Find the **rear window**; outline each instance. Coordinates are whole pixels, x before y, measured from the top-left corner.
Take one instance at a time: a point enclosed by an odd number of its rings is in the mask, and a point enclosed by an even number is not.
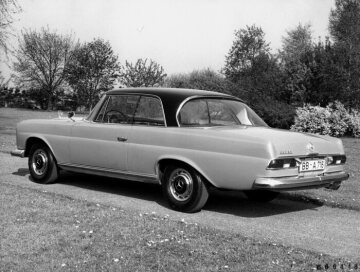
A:
[[[236,125],[257,126],[267,126],[267,124],[252,110],[245,104],[237,100],[212,98],[202,98],[198,99],[194,99],[187,102],[181,109],[178,115],[178,121],[181,126],[232,126]]]

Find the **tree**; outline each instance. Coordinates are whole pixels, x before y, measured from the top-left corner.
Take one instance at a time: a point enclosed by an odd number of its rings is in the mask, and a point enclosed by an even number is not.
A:
[[[65,72],[67,81],[74,90],[80,105],[84,105],[91,110],[92,108],[99,98],[101,93],[106,91],[112,89],[116,80],[119,76],[120,66],[118,62],[118,58],[114,53],[109,42],[106,42],[101,39],[96,39],[91,42],[76,46],[74,50],[71,52],[71,56]]]
[[[223,68],[223,72],[227,78],[234,82],[236,82],[243,76],[249,72],[254,66],[257,58],[264,58],[264,56],[268,55],[270,51],[269,44],[265,40],[265,34],[261,28],[254,25],[250,26],[246,26],[246,29],[241,29],[235,32],[235,39],[231,48],[225,59],[225,67]]]
[[[7,40],[11,34],[11,25],[13,24],[14,20],[14,15],[17,13],[21,11],[21,9],[16,0],[0,0],[0,48],[7,52],[9,48],[7,44]]]
[[[190,73],[186,74],[178,74],[172,75],[166,78],[164,84],[166,87],[177,88],[200,89],[204,90],[220,92],[225,93],[231,93],[232,90],[230,82],[226,80],[223,76],[209,69],[205,69],[201,70],[196,70]]]
[[[280,54],[282,67],[285,78],[285,83],[283,95],[283,99],[288,103],[304,103],[305,93],[307,90],[307,83],[311,76],[310,74],[310,68],[305,64],[304,59],[307,53],[312,51],[313,47],[313,44],[311,32],[311,26],[308,24],[303,26],[300,23],[295,29],[287,31],[287,35],[283,39],[282,51],[281,49]]]
[[[335,8],[331,12],[329,20],[329,28],[331,37],[334,41],[334,48],[339,56],[341,55],[342,62],[338,64],[343,68],[346,79],[345,87],[343,90],[347,97],[348,103],[351,106],[355,106],[359,107],[360,101],[360,1],[356,0],[335,0]]]
[[[154,61],[150,59],[150,63],[147,63],[147,59],[138,59],[135,64],[129,63],[131,62],[126,61],[125,67],[123,67],[120,78],[120,83],[128,87],[144,87],[159,86],[163,83],[164,79],[167,75],[165,74],[162,66]]]
[[[14,70],[17,72],[16,81],[25,87],[45,90],[48,97],[48,109],[50,109],[53,96],[58,88],[64,83],[64,70],[66,67],[70,51],[73,44],[71,35],[61,35],[51,31],[47,28],[42,28],[39,32],[32,30],[24,30],[19,40],[19,47],[15,54],[16,60],[14,63]]]
[[[250,27],[246,25],[246,29],[241,29],[235,32],[235,39],[231,48],[225,60],[225,65],[222,71],[226,78],[238,86],[237,88],[246,92],[241,94],[241,95],[250,99],[254,97],[253,92],[267,96],[276,96],[281,86],[280,78],[281,79],[277,58],[271,54],[269,45],[265,40],[265,34],[261,28],[254,25]]]

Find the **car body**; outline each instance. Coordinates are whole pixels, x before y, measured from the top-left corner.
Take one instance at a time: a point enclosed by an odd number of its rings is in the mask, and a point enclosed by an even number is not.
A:
[[[242,190],[250,198],[262,201],[268,201],[274,198],[279,191],[325,187],[333,189],[339,188],[341,182],[350,176],[343,170],[346,159],[341,140],[333,137],[302,133],[270,128],[240,99],[226,94],[199,90],[160,88],[125,88],[106,92],[87,118],[62,118],[43,120],[29,120],[20,122],[17,126],[17,149],[12,152],[13,156],[29,157],[29,170],[34,181],[44,183],[56,181],[60,169],[70,171],[161,184],[165,195],[172,207],[179,210],[189,212],[200,210],[207,200],[209,187],[230,190]]]

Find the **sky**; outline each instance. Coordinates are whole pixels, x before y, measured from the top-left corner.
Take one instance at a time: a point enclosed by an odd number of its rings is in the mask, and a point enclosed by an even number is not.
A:
[[[328,21],[331,8],[334,8],[334,0],[181,0],[28,0],[17,0],[24,11],[16,16],[17,21],[14,25],[15,34],[20,34],[23,28],[38,30],[45,26],[61,34],[73,34],[75,38],[81,42],[88,42],[97,37],[109,41],[114,51],[118,56],[121,63],[127,61],[134,62],[139,58],[149,58],[162,65],[167,74],[186,73],[199,69],[209,68],[218,72],[224,65],[225,57],[232,45],[235,31],[253,24],[261,27],[265,33],[265,38],[274,52],[281,48],[282,38],[288,30],[294,29],[299,23],[312,25],[313,37],[315,41],[320,37],[328,36]],[[4,76],[9,76],[9,70],[3,60],[0,68]],[[12,39],[12,43],[16,49],[16,39]]]

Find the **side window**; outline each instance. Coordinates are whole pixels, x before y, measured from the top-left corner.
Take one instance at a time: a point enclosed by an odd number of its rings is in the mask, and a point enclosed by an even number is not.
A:
[[[159,99],[157,98],[145,96],[141,96],[139,103],[134,116],[134,124],[148,125],[153,126],[165,126],[163,111],[161,103]]]
[[[208,102],[210,117],[210,121],[211,125],[236,125],[239,123],[236,121],[236,117],[227,104],[217,100],[213,100],[209,99]]]
[[[98,117],[103,116],[103,118],[98,122],[111,123],[117,123],[128,124],[132,123],[132,121],[139,98],[139,95],[111,95],[107,104],[106,110],[101,109]]]
[[[209,124],[209,120],[208,109],[207,104],[205,100],[195,99],[197,100],[192,100],[186,103],[181,109],[179,115],[179,119],[180,125],[185,126],[196,126],[207,125]]]

